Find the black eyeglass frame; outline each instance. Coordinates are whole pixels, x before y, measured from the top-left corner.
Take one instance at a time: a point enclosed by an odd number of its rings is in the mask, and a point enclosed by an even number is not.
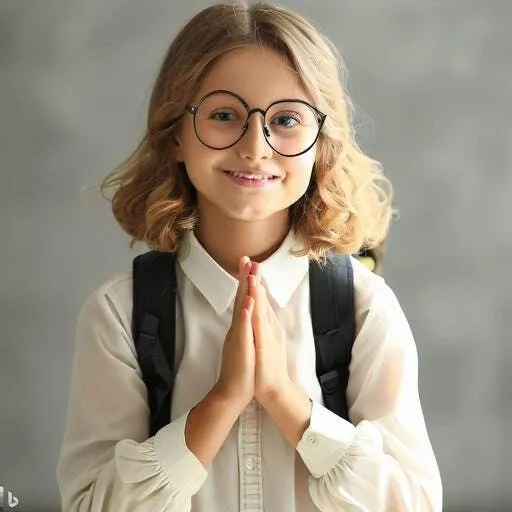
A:
[[[222,150],[227,149],[237,144],[243,137],[247,131],[249,124],[249,119],[252,114],[258,112],[262,114],[264,120],[269,109],[275,105],[280,103],[291,102],[296,102],[301,103],[309,107],[316,115],[318,123],[318,129],[317,134],[314,140],[305,150],[291,155],[285,154],[275,149],[269,140],[270,135],[270,131],[267,125],[263,123],[263,134],[267,143],[274,151],[282,156],[289,157],[293,157],[301,155],[307,152],[314,146],[317,141],[327,116],[315,107],[304,100],[298,99],[281,99],[273,102],[264,110],[261,108],[254,108],[250,109],[248,103],[239,95],[231,91],[221,89],[212,91],[202,97],[195,106],[188,105],[186,111],[193,116],[193,123],[195,134],[199,141],[205,146],[211,149],[218,150]],[[247,117],[240,136],[231,144],[221,147],[215,147],[205,143],[198,134],[196,123],[196,114],[204,101],[211,96],[219,93],[224,93],[235,97],[243,104],[247,111]]]

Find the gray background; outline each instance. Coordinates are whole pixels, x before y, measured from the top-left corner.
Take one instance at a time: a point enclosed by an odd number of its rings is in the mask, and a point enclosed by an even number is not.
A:
[[[309,17],[341,49],[350,70],[349,89],[358,109],[359,140],[364,149],[382,162],[395,185],[401,218],[393,227],[385,274],[400,299],[416,335],[420,361],[420,384],[425,416],[442,473],[447,511],[512,510],[512,444],[506,436],[512,431],[511,364],[512,307],[510,286],[512,163],[512,35],[512,2],[507,0],[369,1],[290,0],[282,2]],[[90,292],[115,273],[127,270],[134,253],[128,249],[128,237],[115,225],[108,203],[82,189],[94,185],[130,152],[142,132],[149,93],[160,61],[171,38],[188,17],[210,2],[159,0],[87,0],[1,0],[0,9],[1,186],[0,191],[0,388],[1,392],[0,455],[0,483],[20,498],[19,510],[60,510],[55,469],[64,427],[77,313]]]

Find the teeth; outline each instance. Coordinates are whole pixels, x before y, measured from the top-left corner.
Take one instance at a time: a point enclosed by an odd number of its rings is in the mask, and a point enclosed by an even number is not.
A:
[[[232,175],[239,178],[249,179],[256,180],[265,180],[272,179],[272,176],[253,175],[251,174],[236,172],[231,172]]]

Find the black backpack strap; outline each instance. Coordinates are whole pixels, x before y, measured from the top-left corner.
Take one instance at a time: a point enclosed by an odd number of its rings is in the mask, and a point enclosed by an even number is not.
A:
[[[175,321],[176,281],[175,254],[151,251],[135,257],[133,261],[133,292],[132,333],[143,378],[147,388],[151,418],[150,423],[150,436],[154,435],[161,428],[170,422],[170,413],[174,376],[175,340]]]
[[[330,251],[325,266],[316,263],[310,259],[310,302],[316,354],[316,371],[322,390],[325,406],[344,419],[349,420],[346,393],[349,375],[349,367],[355,334],[355,318],[353,272],[352,264],[348,255]]]

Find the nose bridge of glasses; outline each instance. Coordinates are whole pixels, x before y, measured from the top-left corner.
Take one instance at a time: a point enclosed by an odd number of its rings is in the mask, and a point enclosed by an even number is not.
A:
[[[265,123],[265,117],[266,113],[262,108],[256,107],[255,108],[247,109],[247,117],[245,120],[244,126],[242,127],[242,131],[245,136],[245,131],[246,133],[249,128],[249,121],[252,115],[257,113],[261,114],[262,118],[261,122],[265,136],[268,137],[270,133],[268,128],[266,124]]]
[[[265,121],[266,111],[261,108],[253,108],[247,111],[247,116],[244,128],[244,130],[246,130],[249,124],[250,117],[255,113],[260,113],[262,116],[262,123],[265,128]]]
[[[245,134],[249,127],[249,121],[251,116],[255,113],[260,113],[262,116],[262,124],[263,132],[266,138],[270,137],[270,131],[268,127],[265,122],[266,111],[261,108],[254,108],[247,110],[247,116],[246,121],[243,127],[243,133]]]
[[[253,147],[259,147],[261,151],[267,152],[266,150],[261,148],[266,147],[270,152],[273,149],[268,145],[269,143],[268,139],[270,136],[270,132],[265,123],[265,119],[266,111],[260,108],[254,108],[252,109],[247,109],[247,117],[243,127],[241,137],[237,140],[246,140],[241,144],[248,144],[252,146],[255,144],[257,145]],[[255,113],[261,113],[261,125],[257,123],[253,126],[251,134],[247,133],[250,129],[249,125],[250,117]],[[264,138],[263,142],[260,138],[261,134],[260,129],[263,129]]]

